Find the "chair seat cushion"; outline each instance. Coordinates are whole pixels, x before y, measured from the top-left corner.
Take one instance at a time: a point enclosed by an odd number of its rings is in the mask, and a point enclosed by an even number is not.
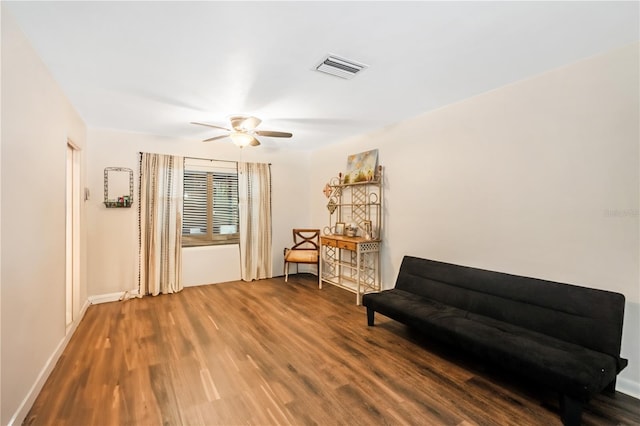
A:
[[[300,263],[318,263],[318,252],[315,250],[298,250],[294,249],[288,251],[285,257],[285,262]]]

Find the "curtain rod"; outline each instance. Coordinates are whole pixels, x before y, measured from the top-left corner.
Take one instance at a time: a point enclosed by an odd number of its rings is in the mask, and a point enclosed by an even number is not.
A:
[[[239,163],[239,161],[227,160],[220,160],[208,158],[204,158],[188,156],[184,156],[184,158],[195,159],[199,160],[212,161],[216,161],[234,163]],[[138,152],[138,154],[143,154],[143,152]],[[268,163],[269,166],[273,165],[271,164],[273,163]]]

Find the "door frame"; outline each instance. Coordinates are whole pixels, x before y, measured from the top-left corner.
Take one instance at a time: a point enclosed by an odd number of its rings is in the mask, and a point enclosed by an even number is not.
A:
[[[66,164],[66,214],[65,271],[65,322],[67,333],[77,317],[80,306],[80,206],[81,199],[80,178],[80,148],[69,139],[67,139]]]

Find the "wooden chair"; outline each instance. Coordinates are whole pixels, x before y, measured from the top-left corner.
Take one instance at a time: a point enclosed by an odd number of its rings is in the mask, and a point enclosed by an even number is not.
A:
[[[290,248],[285,248],[284,253],[284,261],[285,283],[288,279],[289,263],[296,263],[296,274],[298,271],[298,264],[302,263],[307,264],[315,264],[318,269],[318,278],[320,283],[319,256],[319,247],[320,229],[293,229],[293,237],[294,245]]]

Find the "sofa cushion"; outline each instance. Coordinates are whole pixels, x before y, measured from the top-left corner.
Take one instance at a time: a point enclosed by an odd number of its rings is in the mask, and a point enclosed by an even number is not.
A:
[[[449,337],[466,350],[536,381],[543,377],[543,383],[570,395],[586,400],[589,396],[598,392],[615,379],[617,372],[616,359],[606,354],[519,327],[478,315],[469,314],[464,317],[451,318],[440,324],[444,329],[455,332]]]
[[[544,383],[570,395],[586,399],[589,395],[598,392],[614,379],[617,373],[616,361],[614,357],[514,325],[447,305],[438,301],[399,289],[394,289],[365,295],[362,303],[369,308],[409,325],[430,336],[450,344],[454,344],[487,360],[504,366],[535,381],[543,377]]]

